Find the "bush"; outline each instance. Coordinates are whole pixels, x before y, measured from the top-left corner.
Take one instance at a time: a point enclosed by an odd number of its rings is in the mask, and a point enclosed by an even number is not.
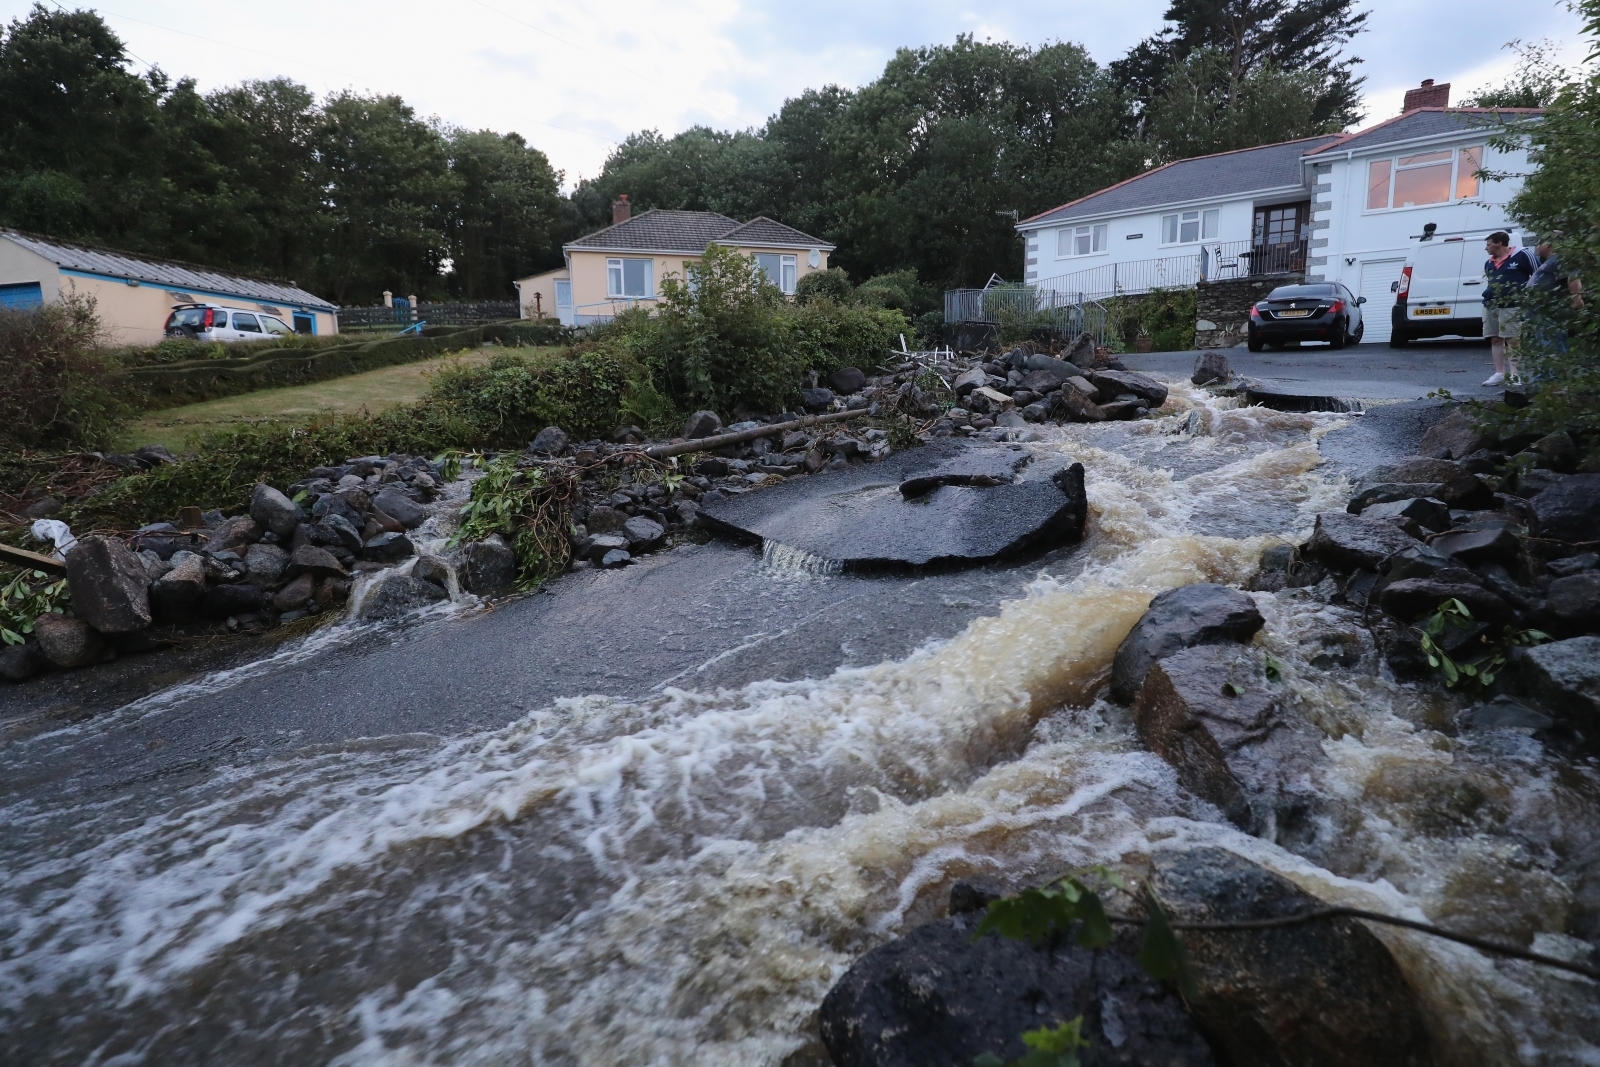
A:
[[[814,370],[825,377],[841,367],[854,366],[870,371],[889,360],[889,350],[898,348],[900,335],[912,329],[907,318],[899,311],[879,308],[843,306],[830,300],[818,299],[806,304],[781,309],[780,315],[789,345],[799,358],[801,371]]]
[[[557,322],[548,320],[514,322],[505,325],[502,343],[520,347],[546,347],[572,344],[576,331]]]
[[[814,271],[801,278],[796,286],[796,303],[803,305],[819,298],[842,304],[850,300],[854,290],[844,268],[832,267],[824,271]]]
[[[47,304],[33,311],[0,311],[0,445],[11,451],[25,448],[94,449],[108,447],[131,413],[111,383],[109,362],[98,351],[103,338],[93,299],[70,294],[61,302]]]
[[[1142,331],[1152,337],[1156,351],[1180,351],[1192,349],[1195,343],[1196,291],[1192,289],[1155,289],[1144,296],[1139,309],[1139,320]]]

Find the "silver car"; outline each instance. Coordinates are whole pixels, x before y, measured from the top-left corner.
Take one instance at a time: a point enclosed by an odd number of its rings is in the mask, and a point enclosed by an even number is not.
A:
[[[206,341],[234,342],[266,339],[293,334],[293,330],[279,318],[264,312],[204,303],[175,304],[163,330],[167,337]]]

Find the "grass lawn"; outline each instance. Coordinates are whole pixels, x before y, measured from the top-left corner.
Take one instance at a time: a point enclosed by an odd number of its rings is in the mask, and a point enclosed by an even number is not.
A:
[[[318,414],[376,412],[416,401],[429,390],[429,373],[443,364],[458,359],[470,364],[486,363],[498,349],[481,350],[395,366],[301,386],[263,390],[218,400],[154,411],[131,425],[125,434],[125,447],[131,448],[147,443],[161,443],[178,455],[188,448],[191,438],[218,427],[249,422],[310,418]]]

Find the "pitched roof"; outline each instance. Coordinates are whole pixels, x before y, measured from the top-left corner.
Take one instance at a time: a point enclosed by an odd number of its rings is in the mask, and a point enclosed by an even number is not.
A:
[[[9,229],[0,229],[0,235],[53,262],[60,268],[215,294],[321,309],[334,310],[336,305],[288,283],[215,270],[201,266],[72,243]]]
[[[1543,116],[1543,109],[1509,108],[1429,108],[1417,109],[1340,138],[1306,154],[1368,148],[1403,141],[1475,129],[1487,130],[1501,126],[1502,118],[1512,121]]]
[[[1309,151],[1340,139],[1340,135],[1330,134],[1175,161],[1022,221],[1019,226],[1068,220],[1094,215],[1162,206],[1215,197],[1297,185],[1302,182],[1301,159]]]
[[[713,242],[747,245],[773,244],[792,245],[830,249],[834,247],[793,228],[763,217],[742,224],[717,212],[650,209],[624,221],[579,238],[565,245],[565,249],[701,253]]]

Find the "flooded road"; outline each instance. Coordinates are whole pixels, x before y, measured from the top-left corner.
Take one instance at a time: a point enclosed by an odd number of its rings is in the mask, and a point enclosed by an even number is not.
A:
[[[1395,911],[1565,954],[1597,901],[1588,875],[1600,824],[1596,770],[1506,730],[1464,739],[1443,728],[1459,704],[1384,678],[1352,615],[1298,590],[1255,595],[1268,622],[1261,635],[1305,714],[1327,734],[1330,847],[1315,863],[1235,831],[1138,744],[1126,712],[1097,699],[1116,647],[1155,592],[1194,581],[1245,582],[1266,545],[1305,537],[1317,512],[1342,507],[1349,484],[1318,447],[1351,417],[1246,409],[1180,385],[1158,421],[1051,429],[1027,447],[1084,463],[1091,513],[1084,544],[1012,565],[926,576],[870,577],[820,574],[778,547],[684,547],[627,570],[568,576],[551,592],[490,611],[455,611],[397,630],[326,631],[271,662],[209,678],[76,724],[17,737],[0,754],[0,1059],[13,1064],[826,1064],[813,1015],[827,988],[860,953],[941,912],[952,881],[977,875],[1016,881],[1089,862],[1136,868],[1154,844],[1217,843],[1281,872],[1327,899]],[[1600,1012],[1589,983],[1398,931],[1381,932],[1422,998],[1444,1063],[1600,1063]],[[1354,669],[1327,664],[1329,641],[1353,648]]]

